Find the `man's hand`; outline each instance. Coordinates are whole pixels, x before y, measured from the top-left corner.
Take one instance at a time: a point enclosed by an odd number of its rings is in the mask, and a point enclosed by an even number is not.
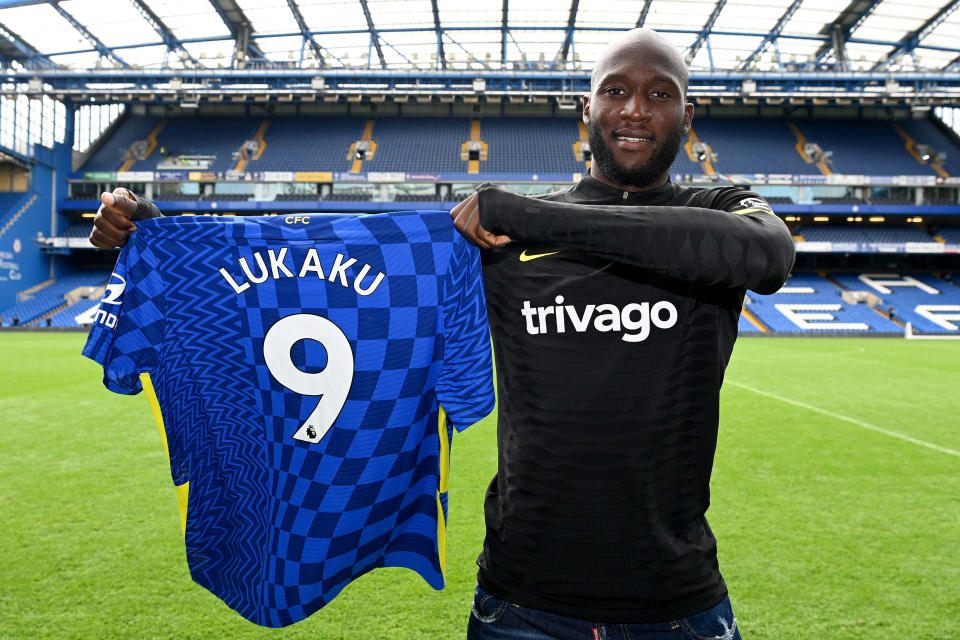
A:
[[[496,235],[483,228],[480,224],[479,215],[479,193],[473,193],[451,210],[451,217],[454,221],[457,229],[469,242],[485,249],[490,249],[504,246],[512,241],[508,235]]]
[[[131,219],[136,211],[137,204],[132,194],[126,188],[117,188],[111,193],[101,193],[101,199],[102,203],[94,220],[94,226],[89,239],[93,246],[106,249],[122,247],[126,242],[128,237],[136,228]]]

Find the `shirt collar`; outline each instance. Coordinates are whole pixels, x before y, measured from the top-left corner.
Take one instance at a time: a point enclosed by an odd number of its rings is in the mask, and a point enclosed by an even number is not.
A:
[[[593,201],[602,201],[612,204],[652,204],[670,197],[676,192],[676,186],[668,179],[665,184],[655,189],[635,192],[627,192],[602,182],[587,173],[574,188],[574,191],[584,198]],[[627,198],[623,197],[624,193],[628,193]]]

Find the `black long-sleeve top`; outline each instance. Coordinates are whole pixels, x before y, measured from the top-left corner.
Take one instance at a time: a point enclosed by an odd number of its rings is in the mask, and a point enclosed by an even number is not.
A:
[[[485,253],[483,271],[498,374],[498,469],[485,498],[486,538],[479,560],[479,582],[487,590],[517,604],[597,622],[632,623],[671,621],[715,606],[727,592],[717,564],[716,542],[704,516],[709,504],[709,482],[717,439],[719,391],[734,343],[745,288],[768,294],[782,285],[793,263],[794,247],[790,232],[758,195],[734,186],[700,191],[671,184],[646,192],[622,192],[588,177],[570,190],[540,199],[514,195],[495,188],[480,189],[480,223],[489,230],[510,235],[513,243]]]

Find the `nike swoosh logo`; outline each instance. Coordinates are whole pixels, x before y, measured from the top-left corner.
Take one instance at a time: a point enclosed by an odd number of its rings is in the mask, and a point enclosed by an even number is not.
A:
[[[525,250],[524,250],[519,257],[520,261],[523,262],[530,261],[535,259],[552,255],[559,253],[558,251],[536,254],[532,254],[528,255]]]

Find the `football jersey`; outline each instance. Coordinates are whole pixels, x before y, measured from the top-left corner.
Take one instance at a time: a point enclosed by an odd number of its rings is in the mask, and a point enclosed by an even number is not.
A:
[[[479,191],[480,222],[490,232],[511,236],[511,244],[483,253],[483,269],[498,377],[498,469],[485,500],[486,533],[477,581],[483,589],[517,605],[596,622],[634,624],[674,621],[711,608],[727,595],[719,568],[716,543],[705,514],[710,502],[709,486],[719,427],[719,393],[732,351],[746,287],[768,294],[782,287],[795,255],[791,233],[760,196],[736,186],[702,190],[668,183],[655,189],[627,193],[587,175],[572,189],[535,199],[488,187]]]
[[[446,211],[367,215],[325,215],[254,218],[171,217],[141,221],[121,252],[83,353],[103,365],[105,386],[124,395],[146,389],[168,451],[171,474],[180,499],[187,557],[192,577],[250,621],[276,628],[297,622],[324,606],[351,580],[376,567],[410,567],[435,589],[443,588],[447,481],[452,428],[461,430],[486,416],[494,407],[490,345],[478,250],[460,237]]]

